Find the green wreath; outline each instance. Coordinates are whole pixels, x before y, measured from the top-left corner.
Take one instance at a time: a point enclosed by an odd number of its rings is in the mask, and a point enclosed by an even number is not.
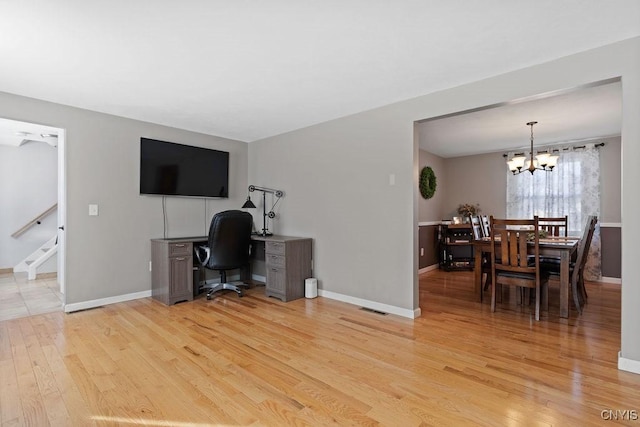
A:
[[[420,179],[419,186],[420,192],[423,198],[428,199],[432,198],[435,192],[437,186],[437,182],[435,174],[431,167],[424,167],[421,171],[420,175]]]

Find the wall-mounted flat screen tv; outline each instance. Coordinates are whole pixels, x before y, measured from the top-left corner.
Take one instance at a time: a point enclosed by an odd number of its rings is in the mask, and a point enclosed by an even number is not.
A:
[[[228,198],[229,153],[221,151],[146,138],[141,138],[140,149],[140,194],[213,198]]]

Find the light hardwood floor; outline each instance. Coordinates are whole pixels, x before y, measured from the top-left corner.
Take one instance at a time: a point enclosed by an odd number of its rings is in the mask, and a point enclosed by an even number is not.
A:
[[[588,283],[589,302],[582,317],[572,311],[570,320],[559,319],[557,306],[552,305],[539,323],[532,320],[530,309],[503,304],[492,314],[487,299],[481,305],[473,295],[472,276],[469,272],[444,273],[437,271],[420,276],[421,318],[414,320],[368,312],[344,303],[321,298],[284,303],[264,297],[262,288],[253,288],[241,299],[233,291],[209,301],[203,298],[169,307],[148,298],[70,314],[51,313],[0,322],[0,412],[2,425],[159,425],[166,426],[243,425],[382,425],[389,426],[534,425],[581,426],[611,424],[639,425],[636,420],[603,421],[601,411],[640,410],[640,376],[617,370],[617,355],[620,345],[620,286]]]

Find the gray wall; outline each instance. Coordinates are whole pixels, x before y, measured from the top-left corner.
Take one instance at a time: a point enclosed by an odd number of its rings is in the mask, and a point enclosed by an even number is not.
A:
[[[438,182],[447,187],[442,203],[443,218],[449,218],[457,214],[456,209],[460,203],[479,203],[481,208],[481,214],[500,216],[506,215],[506,188],[507,168],[501,153],[489,153],[478,155],[441,159],[443,172],[439,175],[444,177]],[[605,146],[600,148],[601,158],[601,214],[598,221],[608,223],[621,223],[621,137],[609,137],[597,141],[604,142]],[[420,154],[421,158],[437,157],[421,149]],[[419,203],[420,218],[426,215],[425,211],[425,204]]]
[[[504,216],[506,212],[506,182],[507,172],[504,160],[499,152],[479,155],[445,159],[445,177],[449,190],[444,204],[446,219],[458,215],[457,211],[458,205],[466,203],[479,204],[481,210],[480,213],[484,215]]]
[[[417,308],[418,230],[418,150],[413,131],[414,121],[568,88],[620,76],[622,80],[623,102],[623,174],[622,217],[633,217],[640,207],[634,186],[640,179],[640,170],[634,166],[640,159],[640,123],[637,119],[640,114],[640,37],[546,63],[336,120],[250,144],[250,182],[262,185],[270,185],[290,190],[277,231],[313,237],[315,241],[315,271],[322,289],[405,308]],[[640,338],[631,331],[640,321],[640,312],[634,309],[640,304],[640,288],[633,255],[635,244],[640,238],[640,223],[628,221],[623,234],[623,250],[622,357],[640,362]],[[395,186],[389,186],[389,173],[395,174]]]
[[[162,197],[139,196],[139,139],[143,136],[169,141],[230,151],[230,198],[226,200],[211,200],[180,198],[167,198],[168,237],[201,235],[206,234],[207,224],[214,212],[240,207],[247,196],[247,144],[240,142],[180,130],[59,105],[0,92],[0,117],[54,126],[66,129],[67,192],[66,253],[66,303],[71,304],[151,290],[149,266],[150,256],[150,239],[163,236]],[[91,202],[99,205],[99,217],[88,216],[88,206]]]
[[[43,219],[40,225],[36,225],[16,238],[11,237],[12,234],[52,206],[57,203],[57,149],[43,142],[29,142],[19,147],[0,145],[0,198],[2,205],[0,212],[0,269],[12,269],[15,265],[57,234],[57,220],[55,212]],[[55,255],[38,269],[39,273],[56,271],[56,256]]]
[[[457,215],[457,206],[462,203],[480,204],[482,215],[506,216],[506,179],[508,174],[502,153],[492,153],[443,159],[420,149],[420,163],[424,159],[440,158],[441,176],[440,182],[447,190],[443,193],[439,206],[443,214],[442,218],[450,218]],[[620,230],[613,224],[615,230],[604,231],[604,228],[612,228],[612,224],[621,223],[621,137],[609,137],[597,141],[606,143],[600,150],[601,194],[601,211],[599,222],[602,230],[601,237],[602,275],[608,278],[621,278],[620,252]],[[430,209],[427,204],[419,202],[419,218],[428,217]],[[424,267],[423,255],[420,267]]]
[[[287,192],[273,228],[276,232],[314,237],[314,270],[323,289],[409,309],[418,308],[417,276],[418,264],[418,147],[413,135],[415,121],[621,76],[623,98],[622,159],[622,218],[634,218],[640,207],[636,189],[640,178],[640,143],[640,37],[535,66],[259,141],[248,146],[250,170],[247,166],[247,147],[242,143],[61,106],[0,93],[0,117],[46,124],[67,129],[68,138],[67,163],[68,170],[67,265],[68,302],[78,302],[150,289],[149,238],[162,235],[161,199],[137,195],[138,141],[141,135],[228,150],[232,153],[231,182],[235,183],[228,201],[209,201],[205,216],[202,201],[173,200],[169,203],[170,235],[200,234],[210,212],[240,206],[246,196],[247,173],[252,184],[280,188]],[[635,260],[636,242],[640,241],[640,222],[626,221],[622,241],[622,357],[640,364],[640,338],[635,330],[640,322],[640,288]],[[87,217],[88,203],[100,203],[100,217]],[[390,174],[394,176],[394,185],[390,185]]]
[[[448,182],[446,172],[445,159],[424,150],[419,150],[418,175],[423,167],[428,166],[432,168],[436,177],[436,190],[432,198],[428,199],[424,199],[420,194],[418,197],[418,217],[419,222],[427,222],[438,221],[448,218],[445,207],[445,203],[449,192],[448,187]]]
[[[600,148],[601,198],[601,214],[599,220],[602,223],[621,223],[621,196],[622,192],[621,183],[621,137],[604,138],[603,141],[606,145]]]

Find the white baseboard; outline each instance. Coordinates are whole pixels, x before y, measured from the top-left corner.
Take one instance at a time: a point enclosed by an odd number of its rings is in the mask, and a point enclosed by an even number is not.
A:
[[[606,277],[602,277],[596,282],[603,283],[616,284],[621,285],[622,283],[622,279],[620,278]]]
[[[418,274],[422,274],[431,271],[436,270],[439,268],[439,264],[434,264],[429,266],[428,266],[418,270]]]
[[[621,355],[621,351],[618,354],[618,369],[626,371],[637,374],[640,374],[640,361],[629,359],[623,358]]]
[[[344,302],[355,305],[372,309],[386,313],[393,314],[413,319],[421,316],[421,309],[419,308],[412,310],[371,301],[324,290],[318,288],[318,294],[319,296]]]
[[[151,290],[105,298],[104,298],[87,301],[78,303],[68,304],[64,305],[64,312],[68,313],[76,311],[89,309],[106,305],[138,299],[142,298],[151,297]]]

